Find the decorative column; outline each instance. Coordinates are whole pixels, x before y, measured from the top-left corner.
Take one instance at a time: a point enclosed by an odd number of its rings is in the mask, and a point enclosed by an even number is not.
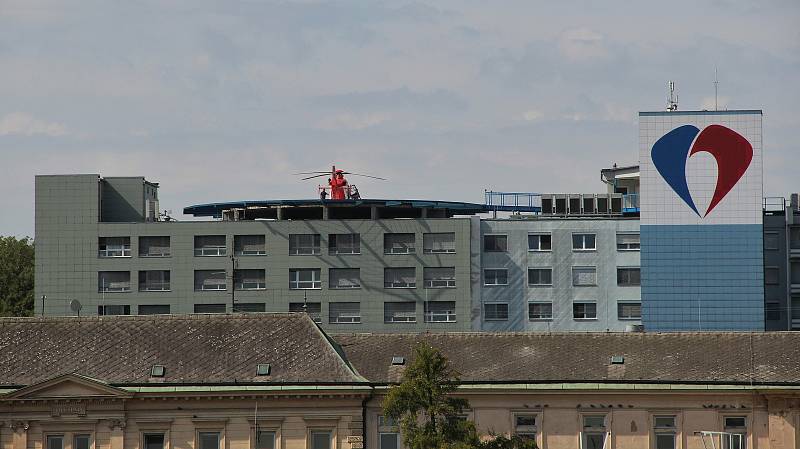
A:
[[[123,449],[124,445],[124,433],[126,422],[124,419],[110,419],[109,422],[109,427],[111,431],[110,438],[110,449]]]
[[[11,449],[27,449],[27,432],[29,428],[29,421],[15,420],[9,423],[9,426],[12,432],[12,442]]]

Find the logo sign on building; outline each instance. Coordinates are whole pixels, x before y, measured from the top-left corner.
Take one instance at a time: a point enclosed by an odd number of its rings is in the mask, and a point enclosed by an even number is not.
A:
[[[641,256],[643,323],[646,329],[656,331],[685,330],[763,330],[763,308],[762,111],[667,111],[640,113],[641,233]]]

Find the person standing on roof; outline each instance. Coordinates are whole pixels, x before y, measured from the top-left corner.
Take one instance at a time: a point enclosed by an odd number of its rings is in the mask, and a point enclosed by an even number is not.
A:
[[[333,178],[329,180],[329,184],[331,188],[331,200],[342,200],[346,199],[347,180],[344,177],[343,170],[338,169],[340,170],[336,170]]]

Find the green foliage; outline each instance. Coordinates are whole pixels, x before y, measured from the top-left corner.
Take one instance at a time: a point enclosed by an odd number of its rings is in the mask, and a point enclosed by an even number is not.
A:
[[[34,249],[33,242],[28,238],[19,239],[10,237],[0,237],[0,316],[29,316],[33,314],[34,277]]]
[[[465,419],[461,415],[469,405],[467,399],[452,397],[451,393],[456,391],[459,381],[458,373],[451,368],[447,360],[439,351],[424,343],[420,343],[415,349],[414,361],[404,372],[400,384],[391,388],[383,403],[383,415],[399,422],[405,446],[409,449],[537,449],[534,442],[524,441],[518,437],[495,436],[485,441],[481,441],[473,422]]]

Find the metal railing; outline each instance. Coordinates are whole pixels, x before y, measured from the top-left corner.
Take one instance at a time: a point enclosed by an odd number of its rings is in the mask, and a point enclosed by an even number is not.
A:
[[[425,322],[429,322],[433,323],[438,322],[445,322],[449,323],[452,322],[456,322],[456,313],[453,311],[426,311],[424,315]]]
[[[98,249],[98,257],[105,258],[127,257],[131,257],[131,250],[129,246],[127,247],[108,247],[104,249]]]
[[[627,212],[638,211],[640,207],[639,194],[623,194],[622,198],[623,202],[622,206],[623,212]]]
[[[194,248],[194,256],[224,256],[228,253],[225,246],[205,246],[203,247],[198,247]]]
[[[170,282],[148,282],[144,283],[139,283],[139,291],[170,291]]]
[[[541,207],[541,194],[526,192],[498,192],[485,190],[485,205],[490,206],[513,207],[521,207],[530,208]]]

